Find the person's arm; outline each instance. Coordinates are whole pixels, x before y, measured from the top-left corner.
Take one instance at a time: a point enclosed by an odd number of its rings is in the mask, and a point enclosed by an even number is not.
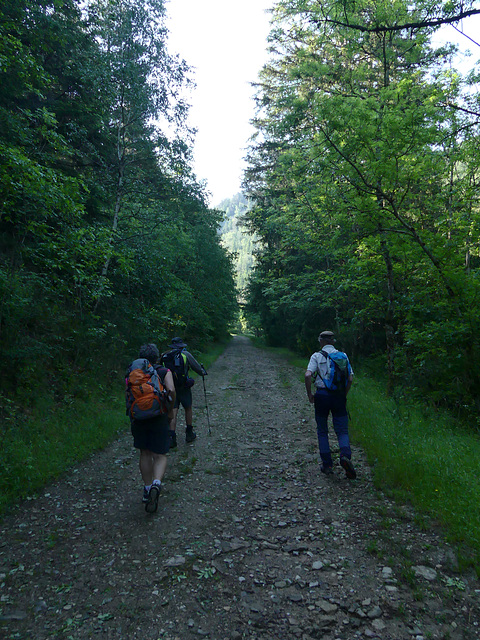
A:
[[[312,392],[312,375],[313,375],[311,371],[307,369],[305,373],[305,385],[309,402],[312,403],[314,402],[314,398]]]
[[[189,365],[191,367],[194,372],[203,377],[203,376],[207,375],[207,373],[205,369],[196,360],[192,355],[192,354],[187,351],[184,351],[186,357]]]
[[[312,381],[316,378],[317,374],[317,366],[316,354],[313,354],[310,359],[305,374],[305,385],[309,402],[312,403],[314,402],[312,391]]]
[[[164,385],[168,393],[169,399],[167,404],[168,412],[168,418],[174,417],[172,415],[172,411],[175,405],[176,393],[172,374],[170,370],[168,370],[164,378]]]
[[[345,391],[345,395],[347,395],[352,385],[353,381],[353,377],[354,375],[353,370],[351,366],[350,361],[348,361],[348,380]]]

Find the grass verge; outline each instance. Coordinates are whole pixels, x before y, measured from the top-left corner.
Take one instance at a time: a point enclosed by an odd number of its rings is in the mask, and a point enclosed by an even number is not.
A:
[[[460,560],[467,565],[474,565],[480,576],[480,511],[478,507],[480,491],[480,436],[459,423],[446,412],[387,397],[381,384],[366,378],[358,378],[349,397],[352,439],[362,445],[374,470],[374,480],[377,488],[390,488],[398,499],[409,502],[439,522],[447,534],[447,538],[457,546]]]
[[[233,337],[223,340],[210,345],[207,351],[198,353],[196,352],[192,353],[197,361],[203,364],[207,372],[209,368],[225,350],[225,349]]]
[[[125,426],[125,411],[121,394],[109,395],[100,400],[92,394],[96,398],[94,402],[87,400],[72,400],[67,407],[58,408],[52,405],[45,411],[42,417],[36,414],[9,422],[4,428],[2,441],[0,443],[0,515],[7,509],[8,505],[13,504],[38,491],[94,451],[102,448],[112,441]]]
[[[480,436],[460,423],[447,412],[416,404],[405,399],[399,400],[388,397],[382,384],[366,377],[357,375],[347,402],[351,419],[350,430],[352,441],[361,445],[374,471],[374,482],[377,487],[387,491],[399,501],[413,504],[418,511],[428,515],[441,525],[446,537],[457,548],[460,568],[474,567],[480,577]],[[309,359],[302,358],[286,349],[267,347],[268,351],[283,357],[293,366],[298,367],[301,380]],[[259,340],[253,340],[259,348],[265,348]]]

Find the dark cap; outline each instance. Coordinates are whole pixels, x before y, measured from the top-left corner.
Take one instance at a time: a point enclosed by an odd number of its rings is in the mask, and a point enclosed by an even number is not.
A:
[[[171,344],[167,345],[171,348],[183,348],[187,347],[187,345],[183,340],[182,338],[178,337],[174,337],[171,342]]]
[[[322,331],[319,336],[318,338],[319,342],[320,340],[333,341],[335,340],[335,336],[333,332],[331,331]]]

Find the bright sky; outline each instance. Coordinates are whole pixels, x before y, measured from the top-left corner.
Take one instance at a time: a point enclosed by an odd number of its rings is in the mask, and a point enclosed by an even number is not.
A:
[[[272,0],[170,0],[167,5],[170,53],[179,53],[194,70],[197,87],[190,97],[191,108],[189,123],[198,130],[194,152],[194,168],[198,179],[207,181],[207,189],[212,195],[210,204],[215,207],[223,199],[232,197],[239,192],[245,163],[242,161],[253,129],[249,122],[254,115],[253,90],[249,83],[256,81],[259,71],[267,59],[266,42],[269,31],[269,15],[264,12],[273,5]]]
[[[435,35],[433,40],[435,44],[441,44],[447,41],[458,45],[460,53],[457,63],[459,70],[463,73],[468,72],[480,58],[480,15],[474,15],[454,25],[446,24]]]
[[[267,60],[267,38],[269,31],[269,14],[265,12],[274,4],[274,0],[168,0],[167,6],[170,52],[179,54],[193,69],[197,87],[189,98],[191,106],[189,124],[198,130],[194,152],[194,169],[198,179],[207,181],[207,189],[211,194],[211,207],[239,192],[245,164],[243,160],[253,129],[249,122],[254,115],[253,90],[250,83],[255,81],[262,66]],[[458,43],[463,50],[469,49],[473,54],[466,66],[470,67],[480,56],[480,48],[459,33],[450,24],[441,29],[443,39]],[[463,21],[457,26],[476,41],[480,41],[480,22],[479,15]]]

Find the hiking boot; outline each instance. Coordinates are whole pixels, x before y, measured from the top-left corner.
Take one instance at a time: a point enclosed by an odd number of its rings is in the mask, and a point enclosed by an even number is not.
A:
[[[357,475],[352,463],[351,460],[344,456],[343,456],[341,457],[340,458],[340,464],[345,471],[347,479],[355,479]]]
[[[176,432],[174,431],[170,431],[170,449],[172,449],[177,448],[177,443]]]
[[[193,431],[193,427],[189,429],[187,427],[186,431],[186,435],[185,437],[186,439],[186,443],[191,443],[195,440],[197,436],[195,432]]]
[[[145,486],[144,485],[143,494],[142,503],[147,503],[149,500],[149,492]]]
[[[158,507],[158,503],[161,487],[161,485],[157,484],[152,484],[152,485],[148,494],[148,500],[145,505],[145,509],[147,513],[155,513]]]
[[[321,470],[321,472],[328,476],[331,475],[333,475],[333,470],[331,466],[322,466],[320,470]]]

